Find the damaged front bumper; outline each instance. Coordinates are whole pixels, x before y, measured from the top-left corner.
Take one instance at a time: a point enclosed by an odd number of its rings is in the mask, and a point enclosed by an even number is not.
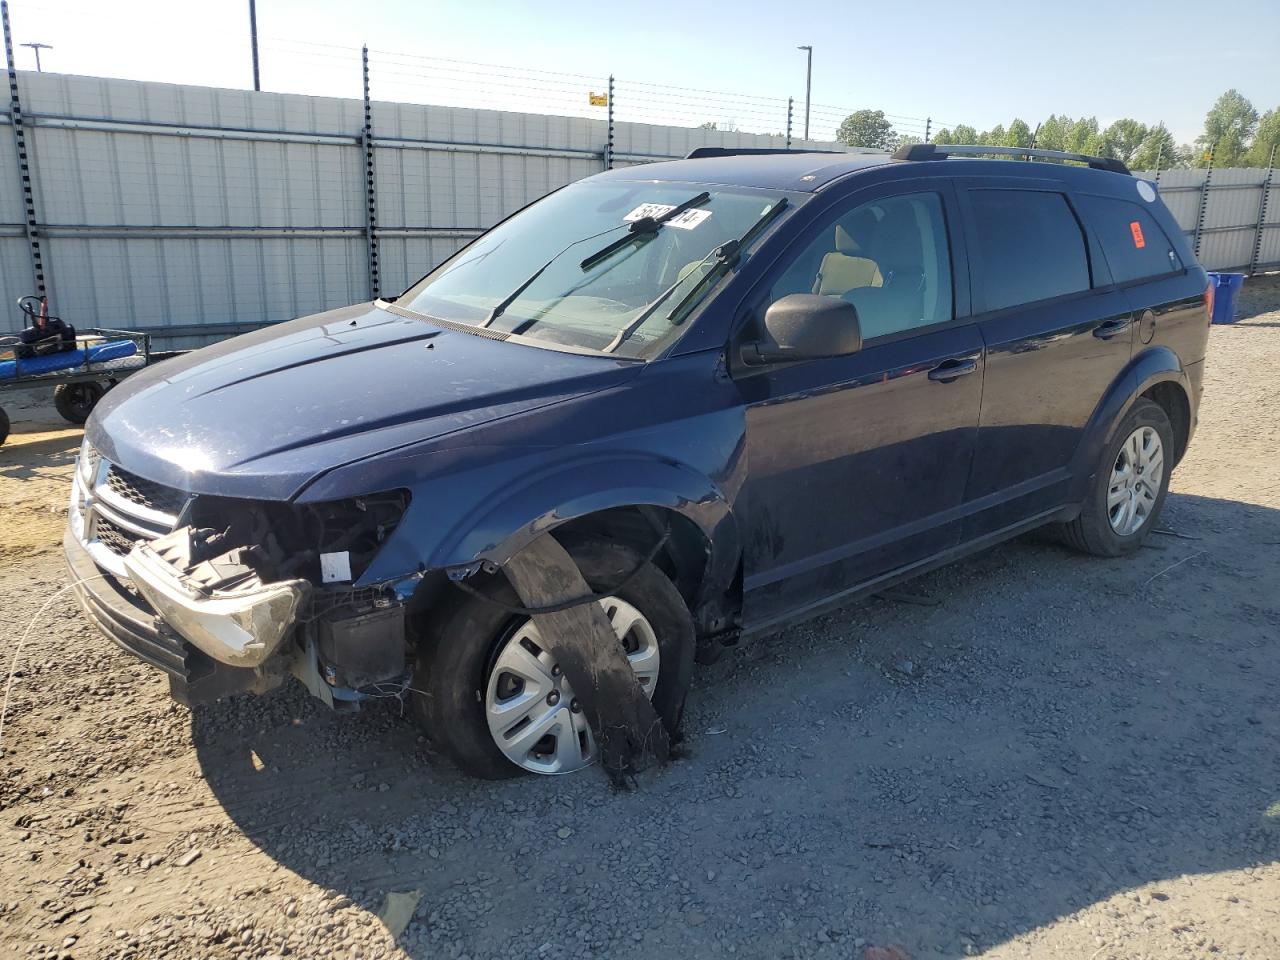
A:
[[[266,693],[291,673],[328,706],[340,707],[406,687],[410,653],[406,640],[406,607],[424,577],[420,571],[357,587],[353,583],[396,526],[407,503],[407,494],[395,492],[302,506],[200,497],[159,486],[99,457],[85,444],[73,482],[64,550],[76,596],[89,620],[120,647],[168,674],[173,699],[191,706],[239,693]],[[326,574],[324,561],[335,556],[343,560],[341,576]]]
[[[232,667],[258,668],[277,652],[308,598],[311,584],[301,578],[266,584],[247,568],[228,570],[209,560],[192,566],[192,531],[186,527],[155,540],[140,542],[124,559],[124,566],[133,585],[165,622],[208,656]]]

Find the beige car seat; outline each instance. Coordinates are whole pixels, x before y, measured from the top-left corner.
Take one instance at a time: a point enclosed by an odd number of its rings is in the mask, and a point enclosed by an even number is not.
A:
[[[834,251],[824,256],[813,287],[813,294],[841,297],[854,289],[882,286],[883,279],[876,261],[862,254],[871,246],[871,236],[878,225],[875,216],[869,209],[857,212],[849,222],[852,234],[839,223],[834,228]]]

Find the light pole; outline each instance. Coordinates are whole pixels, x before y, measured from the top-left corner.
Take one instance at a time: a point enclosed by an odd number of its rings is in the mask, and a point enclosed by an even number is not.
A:
[[[31,43],[22,43],[21,46],[32,48],[35,54],[37,72],[42,72],[40,54],[40,49],[53,49],[52,45],[36,42]]]
[[[810,100],[813,47],[811,45],[801,45],[796,48],[807,52],[805,113],[804,138],[808,140],[809,136]]]
[[[260,92],[259,56],[256,17],[256,0],[249,0],[249,11],[251,38],[254,90]]]

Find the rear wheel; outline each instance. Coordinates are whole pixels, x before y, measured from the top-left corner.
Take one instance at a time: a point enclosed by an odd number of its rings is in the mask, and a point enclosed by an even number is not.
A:
[[[10,421],[6,412],[0,408],[0,446],[6,441],[10,431]]]
[[[1152,401],[1139,398],[1123,420],[1105,451],[1080,516],[1061,527],[1064,540],[1078,550],[1100,556],[1118,556],[1137,550],[1149,535],[1164,504],[1175,451],[1171,424],[1163,409]]]
[[[440,605],[426,626],[414,678],[413,711],[433,742],[465,772],[491,780],[523,773],[569,774],[593,763],[596,753],[594,738],[571,687],[534,622],[459,591]],[[601,541],[585,540],[565,543],[592,591],[611,594],[600,602],[641,686],[670,732],[677,728],[694,666],[694,627],[680,593],[659,569],[625,546]],[[477,589],[505,605],[520,606],[518,597],[501,574],[478,583]],[[622,584],[638,566],[638,574]]]
[[[54,403],[57,410],[64,419],[74,424],[83,424],[88,418],[97,402],[106,393],[101,384],[93,381],[72,382],[56,386],[54,393]]]

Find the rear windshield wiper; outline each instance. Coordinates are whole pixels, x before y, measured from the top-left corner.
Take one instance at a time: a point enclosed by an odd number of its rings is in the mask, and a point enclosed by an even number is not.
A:
[[[674,207],[670,210],[656,217],[646,216],[631,222],[628,235],[618,239],[584,259],[580,264],[581,269],[586,271],[636,239],[639,236],[651,236],[659,231],[663,225],[691,209],[707,202],[710,198],[709,192],[704,192]]]
[[[787,198],[783,198],[763,212],[754,224],[738,239],[730,240],[714,249],[699,263],[698,268],[714,257],[713,265],[694,283],[686,294],[666,316],[673,327],[683,322],[684,316],[673,319],[695,301],[697,297],[713,278],[717,278],[741,259],[741,253],[788,204]],[[612,353],[650,318],[687,278],[680,278],[663,292],[624,327],[601,352]]]

